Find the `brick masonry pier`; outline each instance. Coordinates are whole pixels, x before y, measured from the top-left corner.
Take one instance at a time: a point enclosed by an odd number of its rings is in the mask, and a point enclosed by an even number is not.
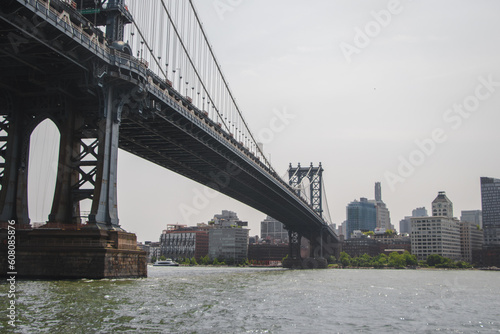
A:
[[[41,229],[16,230],[16,267],[17,277],[22,278],[49,279],[66,279],[89,278],[95,279],[108,278],[134,278],[147,277],[147,270],[146,253],[136,247],[136,234],[119,231],[111,231],[95,229],[67,230],[59,229]],[[1,228],[0,233],[1,249],[0,259],[1,276],[9,272],[7,258],[7,230]]]

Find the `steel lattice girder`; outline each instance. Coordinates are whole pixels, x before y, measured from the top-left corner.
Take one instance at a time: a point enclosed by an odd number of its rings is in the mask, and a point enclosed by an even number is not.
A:
[[[299,163],[297,167],[292,167],[291,163],[288,171],[289,175],[289,183],[296,191],[300,197],[300,190],[298,186],[302,181],[304,177],[308,178],[310,182],[310,204],[315,211],[321,216],[323,211],[322,206],[322,175],[323,169],[320,162],[319,167],[313,167],[312,162],[310,167],[301,167]]]

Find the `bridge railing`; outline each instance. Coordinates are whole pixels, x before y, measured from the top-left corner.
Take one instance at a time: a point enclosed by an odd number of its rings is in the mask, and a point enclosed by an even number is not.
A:
[[[147,76],[147,64],[140,60],[134,57],[110,48],[107,44],[103,34],[100,30],[92,26],[91,22],[81,15],[75,10],[70,13],[64,11],[59,11],[53,8],[44,0],[25,0],[20,2],[26,5],[31,5],[33,9],[45,19],[53,24],[53,26],[57,27],[64,33],[84,46],[102,59],[109,63],[115,63],[122,68],[133,70],[145,77]],[[83,27],[72,22],[71,15],[78,15],[78,20],[87,22],[87,27],[94,32],[92,35],[84,31]]]

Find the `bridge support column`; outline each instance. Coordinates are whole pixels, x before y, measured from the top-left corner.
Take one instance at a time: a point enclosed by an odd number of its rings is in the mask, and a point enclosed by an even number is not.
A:
[[[288,232],[289,238],[289,253],[287,258],[283,261],[282,265],[284,268],[297,269],[302,268],[301,247],[301,242],[302,236],[297,232],[289,230]]]
[[[28,161],[30,133],[28,130],[28,122],[22,110],[14,110],[15,107],[10,95],[4,95],[0,97],[0,180],[1,184],[0,197],[0,227],[6,227],[8,220],[15,220],[18,228],[29,228],[30,224],[28,213],[28,194],[27,190],[28,170]]]
[[[338,259],[340,255],[340,243],[335,241],[332,236],[328,234],[323,231],[318,235],[314,236],[310,241],[310,259],[316,260],[315,262],[311,260],[308,262],[306,267],[321,268],[327,268],[328,264],[327,260],[331,255]]]
[[[89,218],[89,227],[94,227],[111,230],[123,231],[119,225],[117,205],[117,166],[119,135],[119,128],[121,116],[121,108],[124,106],[114,100],[115,88],[109,87],[105,90],[104,99],[104,117],[99,120],[97,130],[99,143],[96,176],[96,180],[91,211]]]
[[[63,227],[66,229],[76,229],[80,228],[81,222],[80,201],[86,198],[91,198],[92,189],[86,191],[83,187],[89,183],[94,184],[92,176],[95,172],[95,168],[88,172],[84,171],[85,167],[95,165],[95,159],[83,162],[89,155],[96,154],[82,144],[82,135],[79,130],[85,128],[85,121],[81,115],[73,110],[71,106],[67,106],[60,127],[60,145],[57,178],[51,213],[49,214],[48,227]]]

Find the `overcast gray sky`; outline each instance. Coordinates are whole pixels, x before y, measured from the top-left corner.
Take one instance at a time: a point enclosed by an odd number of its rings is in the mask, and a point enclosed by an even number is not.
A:
[[[374,198],[374,182],[382,182],[382,197],[390,210],[392,223],[399,229],[399,221],[417,207],[429,208],[438,191],[445,191],[454,205],[454,215],[459,217],[461,210],[481,209],[479,177],[483,176],[500,177],[500,156],[498,152],[500,116],[500,45],[498,41],[500,1],[389,1],[209,0],[195,0],[195,6],[233,92],[254,134],[263,136],[265,152],[280,175],[284,175],[290,162],[306,165],[322,163],[330,212],[334,223],[341,224],[346,218],[346,204],[362,197]],[[119,216],[122,227],[137,234],[139,241],[156,240],[167,224],[175,223],[192,225],[209,220],[223,209],[236,211],[240,219],[249,221],[251,235],[260,234],[260,222],[266,215],[221,194],[204,202],[197,198],[203,187],[183,177],[120,151],[118,176]],[[32,221],[44,220],[39,197],[32,200]],[[186,206],[194,208],[192,215],[181,214]],[[273,129],[272,136],[266,135],[266,129]]]

